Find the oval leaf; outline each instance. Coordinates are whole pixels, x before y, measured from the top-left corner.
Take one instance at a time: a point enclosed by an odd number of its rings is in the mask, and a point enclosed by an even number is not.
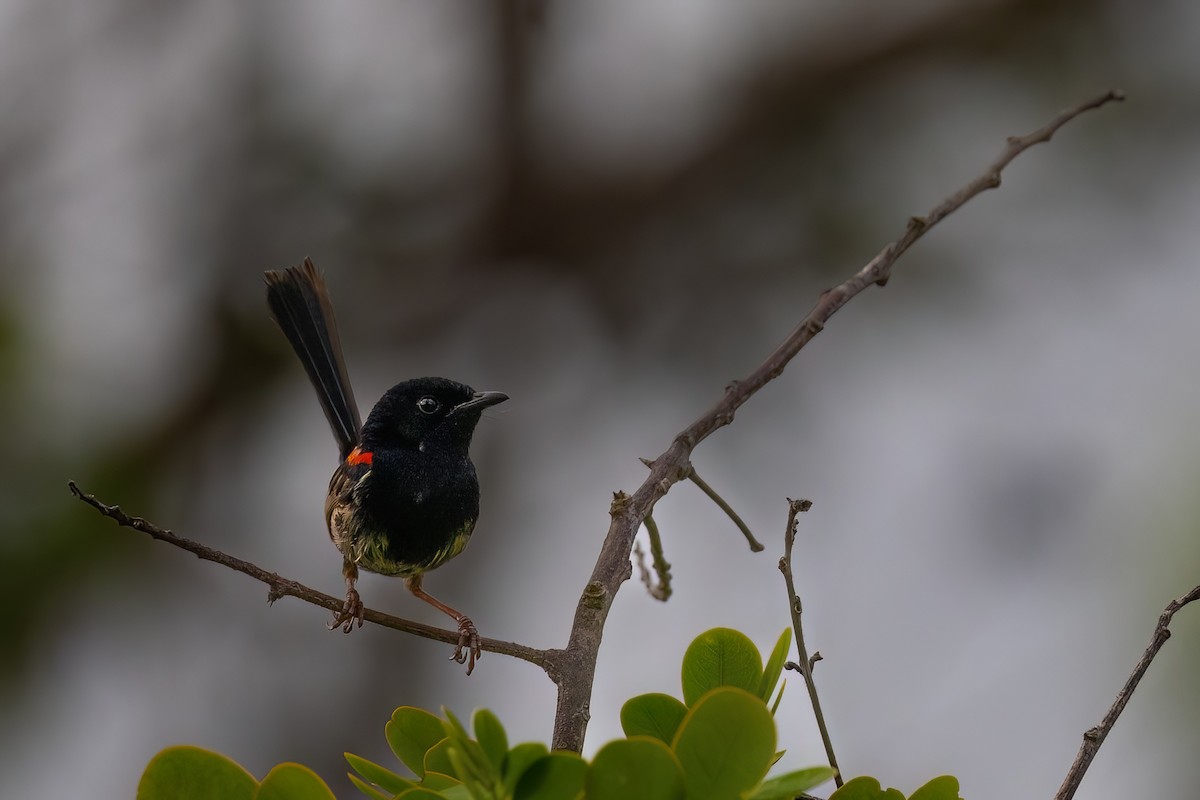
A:
[[[505,785],[508,795],[512,795],[520,778],[529,766],[541,758],[547,755],[549,751],[544,744],[536,742],[518,744],[506,754],[502,769]]]
[[[476,739],[497,773],[502,773],[504,758],[508,751],[508,742],[506,733],[498,717],[488,709],[478,709],[473,716],[472,722]]]
[[[700,698],[682,723],[673,744],[673,749],[683,769],[689,800],[720,799],[735,797],[754,788],[762,781],[774,757],[776,736],[773,718],[761,700],[743,689],[724,687],[712,691]]]
[[[758,693],[763,673],[761,655],[751,640],[740,632],[726,628],[714,628],[695,638],[685,653],[681,674],[684,700],[687,706],[691,707],[706,693],[716,688],[729,686],[738,688],[753,694]]]
[[[795,771],[769,779],[760,785],[758,789],[751,796],[752,800],[791,800],[809,789],[831,780],[836,774],[836,770],[827,766],[818,766]]]
[[[687,713],[687,707],[675,697],[660,693],[648,693],[631,698],[621,708],[620,719],[623,730],[628,737],[642,735],[654,737],[669,745],[673,740],[678,727]]]
[[[164,749],[150,761],[139,782],[137,790],[137,800],[253,800],[258,784],[251,774],[235,762],[217,753],[193,746],[180,746]]]
[[[517,783],[513,800],[570,800],[582,794],[587,770],[587,765],[578,754],[567,751],[555,751],[537,760],[526,769]]]
[[[586,795],[589,800],[681,800],[686,796],[682,768],[669,747],[657,738],[639,737],[613,741],[603,747],[594,757],[586,779]]]
[[[394,711],[391,719],[385,727],[385,734],[390,747],[397,757],[418,777],[423,777],[425,756],[427,751],[446,737],[441,720],[429,712],[422,709],[410,707],[400,707]]]
[[[310,769],[302,765],[293,763],[284,763],[273,768],[263,780],[255,800],[337,800],[332,792],[322,779]]]
[[[420,787],[430,791],[445,792],[462,786],[461,782],[449,775],[434,771],[428,771]]]
[[[424,773],[439,773],[453,777],[457,779],[457,773],[450,756],[451,740],[443,739],[426,752],[423,767]]]
[[[954,776],[945,775],[934,778],[912,793],[909,800],[959,800],[960,784]]]
[[[829,796],[829,800],[905,800],[903,794],[897,790],[890,788],[886,790],[882,789],[879,781],[868,776],[859,776],[848,781]]]

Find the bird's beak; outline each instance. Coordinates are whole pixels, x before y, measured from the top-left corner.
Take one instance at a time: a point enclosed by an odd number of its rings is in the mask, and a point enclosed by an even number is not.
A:
[[[508,395],[501,392],[476,392],[471,399],[454,407],[451,413],[453,414],[473,409],[481,409],[495,405],[505,401],[509,399]]]

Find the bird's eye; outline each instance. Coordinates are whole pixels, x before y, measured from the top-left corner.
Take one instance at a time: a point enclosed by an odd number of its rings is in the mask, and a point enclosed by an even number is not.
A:
[[[441,408],[440,403],[434,398],[430,396],[426,396],[419,399],[417,403],[417,407],[423,414],[434,414]]]

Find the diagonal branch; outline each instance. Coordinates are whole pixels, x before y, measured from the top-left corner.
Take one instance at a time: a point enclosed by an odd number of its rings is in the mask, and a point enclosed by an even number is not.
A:
[[[630,556],[634,538],[647,514],[675,483],[687,478],[694,447],[718,429],[731,423],[737,410],[764,385],[780,375],[795,355],[823,329],[826,322],[847,302],[873,284],[885,285],[895,260],[941,220],[984,191],[1000,186],[1002,170],[1025,150],[1052,137],[1063,126],[1085,112],[1125,98],[1121,91],[1112,90],[1063,112],[1045,126],[1023,136],[1008,138],[1000,154],[980,175],[933,208],[923,217],[911,217],[903,234],[846,281],[823,293],[805,318],[763,362],[743,380],[728,384],[723,397],[709,410],[676,436],[668,448],[650,464],[650,474],[631,497],[620,493],[610,508],[611,522],[595,567],[578,603],[567,647],[561,654],[564,671],[559,687],[552,748],[580,751],[584,742],[598,654],[609,609],[622,583],[631,576]]]
[[[1099,725],[1084,732],[1083,742],[1072,765],[1054,800],[1072,800],[1086,772],[1103,742],[1113,727],[1151,663],[1171,635],[1169,625],[1175,613],[1185,606],[1200,599],[1200,585],[1183,596],[1169,603],[1159,618],[1150,643]]]
[[[124,527],[128,527],[146,534],[153,538],[190,552],[203,560],[211,561],[247,575],[267,585],[269,603],[288,596],[337,612],[343,608],[344,600],[318,591],[215,549],[180,536],[169,530],[161,528],[143,518],[129,515],[118,506],[105,504],[92,495],[82,492],[72,480],[67,484],[71,492],[83,502]],[[537,649],[511,642],[480,637],[483,650],[517,658],[543,668],[553,679],[557,680],[555,657],[557,651]],[[459,634],[375,611],[366,608],[363,617],[365,621],[448,644],[458,644]]]

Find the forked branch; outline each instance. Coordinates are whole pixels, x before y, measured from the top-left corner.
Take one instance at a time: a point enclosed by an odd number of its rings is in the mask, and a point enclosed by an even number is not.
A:
[[[621,584],[630,576],[630,558],[634,537],[652,508],[676,483],[689,477],[691,454],[698,444],[718,429],[731,423],[737,410],[764,385],[780,375],[787,365],[823,328],[833,314],[869,286],[886,283],[896,259],[939,222],[985,190],[999,187],[1002,171],[1020,154],[1038,143],[1047,141],[1063,126],[1085,112],[1125,98],[1121,91],[1112,90],[1063,112],[1046,125],[1026,135],[1008,138],[1001,152],[980,175],[930,210],[924,217],[912,217],[901,235],[846,281],[824,292],[801,322],[765,360],[744,379],[730,383],[716,404],[675,437],[668,448],[650,463],[650,474],[632,496],[624,496],[612,506],[610,526],[591,576],[578,603],[567,648],[562,654],[565,672],[560,682],[552,746],[556,749],[582,750],[598,654],[607,615]]]

